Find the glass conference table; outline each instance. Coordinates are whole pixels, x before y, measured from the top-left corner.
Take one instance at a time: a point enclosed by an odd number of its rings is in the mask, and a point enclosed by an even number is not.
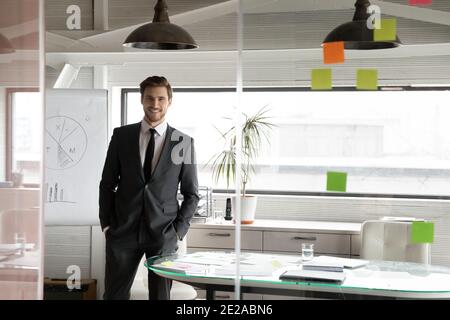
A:
[[[372,261],[361,267],[350,269],[344,268],[345,279],[341,284],[317,281],[280,280],[279,276],[287,270],[297,270],[302,268],[302,261],[300,256],[245,252],[240,255],[240,277],[241,293],[257,293],[264,294],[298,296],[314,298],[351,299],[450,299],[450,268],[439,266],[404,262],[382,261]],[[158,256],[150,258],[145,262],[145,266],[160,276],[179,281],[206,290],[208,299],[214,299],[215,291],[234,291],[236,268],[234,252],[217,251],[213,252],[199,252],[180,255]]]

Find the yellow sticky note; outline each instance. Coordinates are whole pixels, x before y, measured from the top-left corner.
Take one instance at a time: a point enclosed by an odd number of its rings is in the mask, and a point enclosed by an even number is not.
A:
[[[160,264],[164,266],[170,267],[174,265],[173,261],[165,261]]]
[[[397,22],[395,18],[390,18],[392,19],[381,19],[380,23],[381,27],[380,29],[374,29],[374,41],[391,41],[396,40],[397,26],[396,22]]]
[[[283,267],[282,266],[281,262],[280,262],[276,260],[272,260],[272,267],[277,268]]]
[[[311,89],[314,90],[331,90],[332,88],[332,70],[330,69],[315,69],[311,70]]]
[[[358,69],[357,72],[357,86],[356,86],[358,90],[377,90],[378,86],[378,71],[375,69]]]

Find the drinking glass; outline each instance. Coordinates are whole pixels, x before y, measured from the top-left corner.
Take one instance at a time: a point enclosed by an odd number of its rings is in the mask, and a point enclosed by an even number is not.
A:
[[[214,221],[215,223],[222,224],[224,221],[224,212],[221,210],[215,210],[214,213]]]
[[[314,244],[308,243],[302,243],[302,259],[303,261],[307,261],[312,259],[314,255]]]
[[[23,232],[15,232],[14,235],[15,244],[17,249],[17,254],[19,255],[23,255],[25,251],[26,240],[25,233]]]

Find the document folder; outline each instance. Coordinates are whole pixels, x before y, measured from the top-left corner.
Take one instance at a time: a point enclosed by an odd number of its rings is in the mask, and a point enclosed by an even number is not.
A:
[[[304,271],[305,270],[326,271],[333,272],[343,272],[344,268],[345,267],[341,264],[333,263],[329,263],[312,260],[313,261],[303,262],[302,266]]]
[[[321,282],[342,283],[345,279],[345,273],[343,272],[314,271],[312,270],[289,270],[280,275],[280,280],[301,281],[316,281]]]
[[[337,264],[341,265],[345,268],[349,268],[352,269],[364,266],[370,263],[369,262],[368,260],[356,259],[342,258],[338,257],[326,256],[317,256],[319,257],[314,257],[313,261],[316,263],[324,263]]]

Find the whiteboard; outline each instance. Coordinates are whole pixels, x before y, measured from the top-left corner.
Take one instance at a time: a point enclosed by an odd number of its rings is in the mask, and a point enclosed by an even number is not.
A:
[[[45,139],[44,161],[45,173],[45,182],[43,190],[44,206],[44,217],[46,225],[98,225],[98,198],[99,184],[106,154],[108,140],[107,131],[107,90],[101,90],[47,89],[46,102]]]

